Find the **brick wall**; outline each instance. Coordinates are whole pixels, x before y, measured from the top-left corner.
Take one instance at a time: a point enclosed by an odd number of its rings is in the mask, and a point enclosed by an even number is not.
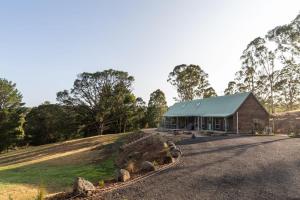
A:
[[[238,110],[239,129],[239,133],[252,133],[252,132],[254,125],[254,120],[258,120],[263,123],[264,126],[268,126],[269,122],[269,115],[264,109],[261,104],[260,104],[253,95],[254,94],[250,94],[248,97]],[[235,113],[233,117],[233,129],[235,133],[237,130],[237,114]]]

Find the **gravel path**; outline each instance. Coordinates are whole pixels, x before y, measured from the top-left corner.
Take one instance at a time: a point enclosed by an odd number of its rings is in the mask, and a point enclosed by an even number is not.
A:
[[[293,139],[283,136],[276,136],[272,137],[262,136],[256,137],[252,136],[246,137],[226,136],[228,137],[206,137],[198,138],[194,140],[188,139],[181,142],[180,146],[183,151],[182,162],[177,166],[162,172],[161,173],[141,182],[105,195],[105,199],[129,199],[127,200],[144,199],[163,200],[168,199],[173,200],[180,199],[184,200],[193,199],[226,199],[230,200],[237,199],[241,200],[246,199],[268,199],[272,200],[279,199],[300,199],[300,139]]]

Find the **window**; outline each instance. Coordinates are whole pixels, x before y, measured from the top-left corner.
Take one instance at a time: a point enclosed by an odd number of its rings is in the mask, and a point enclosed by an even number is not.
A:
[[[221,120],[219,119],[215,119],[215,129],[220,130],[221,128]]]

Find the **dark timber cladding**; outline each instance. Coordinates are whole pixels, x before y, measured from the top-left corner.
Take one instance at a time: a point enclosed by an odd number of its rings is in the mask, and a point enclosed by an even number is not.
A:
[[[251,92],[246,92],[244,93],[239,93],[231,95],[201,99],[176,103],[172,106],[169,109],[164,115],[162,127],[166,129],[174,129],[195,130],[202,131],[200,130],[219,131],[237,133],[252,133],[256,130],[266,128],[269,124],[269,114],[256,98]]]

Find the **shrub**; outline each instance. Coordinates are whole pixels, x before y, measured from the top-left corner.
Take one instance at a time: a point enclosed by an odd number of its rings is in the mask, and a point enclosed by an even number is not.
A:
[[[129,160],[126,164],[126,165],[125,169],[131,173],[135,173],[137,170],[135,161],[131,160]]]
[[[40,184],[37,195],[35,199],[36,200],[44,200],[45,198],[45,190],[43,186],[41,185]]]
[[[159,166],[158,162],[154,160],[152,163],[154,166]]]
[[[104,180],[100,180],[98,184],[99,187],[102,188],[106,185],[105,184]]]

